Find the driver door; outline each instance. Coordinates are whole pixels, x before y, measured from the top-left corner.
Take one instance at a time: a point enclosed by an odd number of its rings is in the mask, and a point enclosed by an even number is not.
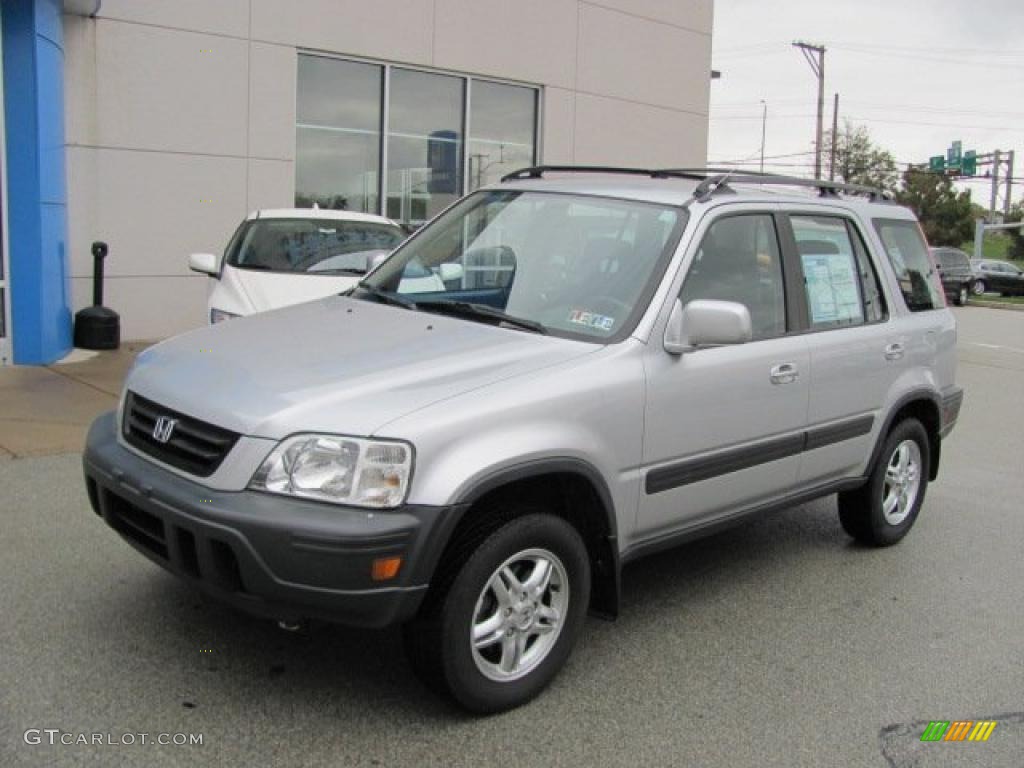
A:
[[[658,335],[647,346],[645,361],[647,389],[642,488],[638,514],[638,534],[647,539],[712,522],[742,508],[783,495],[796,485],[808,409],[809,353],[804,336],[790,333],[798,319],[787,314],[785,272],[775,214],[760,211],[722,216],[703,223],[703,231],[694,241],[697,245],[679,295],[683,304],[696,299],[716,299],[743,303],[751,313],[753,337],[749,343],[697,349],[675,357],[665,351]]]

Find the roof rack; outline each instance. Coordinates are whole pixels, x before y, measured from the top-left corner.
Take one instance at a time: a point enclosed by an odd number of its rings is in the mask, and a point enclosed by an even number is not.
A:
[[[500,178],[502,182],[529,179],[541,179],[546,172],[613,174],[644,176],[656,179],[678,178],[701,181],[692,195],[695,200],[706,203],[716,191],[731,191],[726,182],[817,188],[821,197],[838,197],[839,192],[867,196],[872,202],[890,201],[892,196],[880,189],[866,186],[828,180],[811,179],[752,171],[715,167],[654,169],[606,166],[542,165],[519,169]]]
[[[840,192],[850,194],[867,196],[872,202],[891,201],[891,196],[883,190],[866,186],[828,180],[812,179],[744,171],[740,173],[730,172],[721,172],[716,175],[706,177],[698,186],[694,192],[694,199],[700,202],[707,202],[716,191],[730,191],[726,182],[766,185],[795,186],[818,188],[820,197],[837,197]]]
[[[538,179],[548,172],[615,174],[645,176],[656,179],[679,178],[694,180],[703,180],[707,178],[707,173],[689,169],[655,169],[601,166],[551,165],[542,165],[523,168],[507,174],[501,178],[501,182],[529,179]]]

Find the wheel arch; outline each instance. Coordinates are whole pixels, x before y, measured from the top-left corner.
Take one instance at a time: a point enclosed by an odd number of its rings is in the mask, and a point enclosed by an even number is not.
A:
[[[481,538],[516,516],[514,509],[515,503],[535,501],[553,507],[555,513],[577,528],[586,545],[591,565],[590,613],[612,619],[618,615],[620,588],[620,563],[617,542],[617,525],[612,495],[601,473],[586,461],[568,456],[534,460],[502,468],[479,478],[459,492],[452,508],[454,513],[446,526],[445,540],[437,561],[438,568],[465,555]]]
[[[893,427],[901,421],[909,417],[918,419],[924,427],[929,439],[929,480],[934,481],[938,475],[941,452],[941,397],[934,391],[921,389],[907,393],[894,404],[880,430],[867,467],[869,472],[876,464],[886,439]]]

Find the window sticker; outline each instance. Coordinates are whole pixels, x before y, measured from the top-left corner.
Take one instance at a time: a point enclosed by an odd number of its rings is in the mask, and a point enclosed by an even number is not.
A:
[[[863,322],[863,311],[856,283],[857,279],[853,262],[849,255],[839,254],[803,254],[802,260],[812,324],[844,324]]]
[[[615,322],[615,318],[577,309],[571,309],[569,315],[569,322],[608,332],[610,332]]]

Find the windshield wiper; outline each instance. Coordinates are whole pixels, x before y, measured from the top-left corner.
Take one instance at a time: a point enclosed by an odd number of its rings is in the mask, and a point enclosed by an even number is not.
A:
[[[358,276],[365,275],[367,270],[362,268],[346,267],[340,267],[340,268],[313,270],[307,270],[306,274],[319,275],[334,275],[338,274]]]
[[[371,295],[383,303],[385,303],[411,310],[417,308],[417,304],[410,300],[368,284],[363,283],[359,283],[356,287]]]
[[[547,335],[549,330],[543,325],[535,321],[510,315],[500,310],[488,305],[463,301],[443,300],[433,300],[416,302],[416,308],[460,316],[493,319],[527,330],[540,334]]]

